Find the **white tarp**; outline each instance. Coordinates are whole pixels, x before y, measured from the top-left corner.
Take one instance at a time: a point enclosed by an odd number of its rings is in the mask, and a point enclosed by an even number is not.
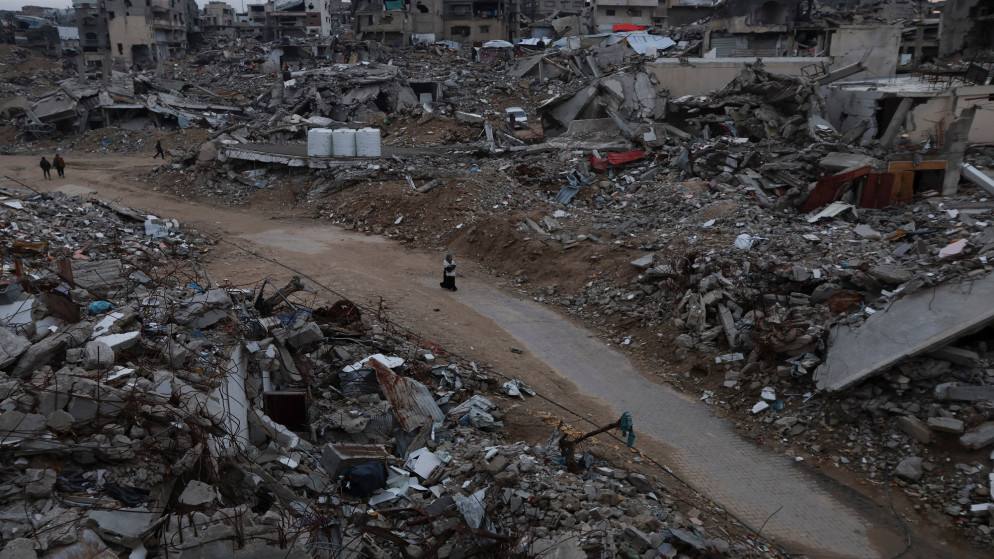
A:
[[[483,43],[482,48],[509,48],[513,47],[513,44],[507,41],[501,40],[491,40]]]
[[[665,50],[675,45],[677,43],[670,38],[662,36],[645,34],[632,34],[627,37],[627,41],[630,47],[638,54],[645,54],[647,49],[654,48],[657,52]]]

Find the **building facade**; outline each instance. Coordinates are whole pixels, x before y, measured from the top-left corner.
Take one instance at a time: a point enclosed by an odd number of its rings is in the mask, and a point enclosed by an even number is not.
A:
[[[410,45],[413,37],[427,38],[433,41],[443,38],[443,0],[414,0],[413,4],[397,0],[355,0],[353,4],[352,18],[353,28],[358,40],[375,40],[388,45]]]
[[[80,38],[80,45],[88,61],[102,60],[108,53],[111,62],[126,65],[151,65],[161,60],[178,58],[186,53],[189,47],[189,34],[198,30],[198,9],[194,0],[149,0],[143,1],[121,0],[101,0],[85,1],[75,0],[74,4],[77,14],[77,26]]]
[[[205,5],[203,9],[203,14],[201,18],[201,24],[205,32],[210,32],[230,36],[237,36],[235,12],[231,5],[224,2],[212,1]]]
[[[666,4],[655,0],[591,0],[592,20],[595,32],[611,32],[615,25],[628,24],[648,28],[658,25],[665,25]]]
[[[489,0],[481,1],[459,0],[443,0],[443,17],[444,21],[442,35],[444,39],[464,43],[480,43],[492,40],[511,40],[511,16],[514,5],[508,0]]]

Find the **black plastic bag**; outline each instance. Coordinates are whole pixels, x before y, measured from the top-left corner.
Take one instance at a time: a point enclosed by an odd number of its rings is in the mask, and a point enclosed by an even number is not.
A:
[[[356,497],[365,498],[375,491],[386,487],[387,472],[386,467],[383,463],[374,461],[356,465],[349,468],[343,472],[343,489],[345,493]]]

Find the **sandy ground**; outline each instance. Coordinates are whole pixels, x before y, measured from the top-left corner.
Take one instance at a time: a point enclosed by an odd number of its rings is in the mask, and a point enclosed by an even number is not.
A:
[[[314,218],[314,212],[281,198],[278,192],[267,192],[246,206],[225,209],[204,201],[187,199],[164,193],[141,181],[156,165],[150,158],[133,156],[78,157],[70,155],[66,179],[42,180],[35,156],[0,156],[0,173],[41,191],[59,190],[77,195],[98,191],[102,197],[165,217],[174,217],[184,224],[218,240],[208,266],[215,281],[230,280],[233,284],[254,287],[266,277],[281,285],[293,275],[305,274],[321,285],[374,309],[381,305],[395,322],[459,355],[526,382],[553,402],[565,404],[574,415],[545,400],[530,399],[507,411],[513,422],[507,438],[541,444],[553,430],[541,413],[550,411],[586,431],[591,427],[578,420],[577,414],[602,425],[614,420],[610,406],[595,395],[585,394],[536,356],[510,352],[517,341],[487,317],[460,302],[460,294],[439,290],[442,254],[409,249],[376,236],[344,232]],[[902,517],[914,517],[912,529],[917,537],[945,545],[953,557],[972,557],[972,550],[953,550],[956,538],[935,528],[915,513],[899,491],[894,491],[894,503]],[[460,273],[458,281],[461,290],[496,289],[496,281],[480,267],[456,254]],[[669,482],[667,486],[678,485],[658,469],[630,462],[634,454],[609,440],[609,444],[599,446],[596,452]],[[665,464],[666,446],[646,439],[638,441],[641,451]],[[843,480],[856,490],[885,503],[881,489],[860,486],[856,480]],[[320,296],[328,304],[339,297],[323,289]],[[920,553],[913,547],[904,557],[934,556]]]

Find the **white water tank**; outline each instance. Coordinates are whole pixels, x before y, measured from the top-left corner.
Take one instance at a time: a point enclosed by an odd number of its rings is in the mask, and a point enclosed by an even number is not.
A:
[[[336,157],[352,157],[356,156],[356,131],[352,129],[344,128],[332,130],[332,155]]]
[[[356,131],[356,155],[360,157],[381,157],[381,145],[380,130],[376,128],[364,128]]]
[[[307,140],[307,155],[310,157],[330,157],[332,153],[332,129],[315,128],[308,131]]]

